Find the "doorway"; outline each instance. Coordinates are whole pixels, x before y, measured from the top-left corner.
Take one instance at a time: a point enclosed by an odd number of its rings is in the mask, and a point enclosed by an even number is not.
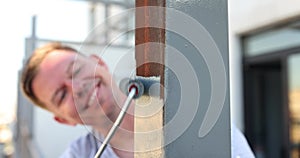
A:
[[[277,59],[270,59],[266,58],[258,62],[255,60],[246,63],[244,69],[244,92],[245,114],[245,130],[247,138],[257,158],[282,158],[284,154],[284,148],[283,144],[284,130],[284,112],[283,108],[284,102],[283,85],[283,68],[281,60]]]

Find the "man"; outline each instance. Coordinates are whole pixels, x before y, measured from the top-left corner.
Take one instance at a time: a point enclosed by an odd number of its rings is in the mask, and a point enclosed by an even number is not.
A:
[[[107,134],[118,115],[127,97],[122,93],[113,80],[106,64],[102,59],[94,55],[87,57],[81,54],[74,49],[57,43],[51,43],[36,50],[28,60],[23,69],[22,80],[22,87],[24,92],[33,103],[53,113],[56,121],[63,124],[72,125],[83,124],[92,126],[94,132],[73,142],[61,157],[76,157],[80,158],[85,157],[93,157],[100,145],[103,138]],[[130,106],[129,111],[125,116],[119,128],[111,140],[110,144],[101,157],[113,158],[117,157],[124,158],[133,158],[134,138],[134,116],[130,115],[134,110],[134,106]],[[248,145],[241,134],[237,131],[233,130],[232,137],[236,140],[241,141],[233,141],[233,157],[247,157],[252,158],[253,155]]]
[[[91,125],[96,132],[106,135],[119,114],[122,105],[127,98],[119,89],[113,81],[106,64],[99,57],[95,56],[86,57],[77,52],[76,50],[58,43],[52,43],[36,50],[24,67],[22,78],[22,87],[25,94],[37,105],[53,113],[54,118],[57,122],[69,125],[75,125],[80,124]],[[128,114],[124,118],[120,126],[122,130],[118,130],[110,142],[115,154],[121,157],[133,157],[133,141],[134,117]],[[133,111],[133,106],[128,110]],[[74,154],[79,151],[73,150]],[[82,154],[77,157],[84,157]],[[94,156],[95,152],[90,154]]]

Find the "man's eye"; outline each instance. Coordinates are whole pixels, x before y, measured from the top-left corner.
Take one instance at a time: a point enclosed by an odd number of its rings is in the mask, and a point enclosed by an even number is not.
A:
[[[74,75],[80,74],[79,73],[81,69],[81,67],[80,67],[75,71]]]
[[[81,69],[81,67],[78,68],[73,72],[71,77],[74,77],[78,75]]]
[[[67,89],[65,88],[64,87],[61,91],[61,92],[58,105],[60,105],[64,100],[67,94]]]

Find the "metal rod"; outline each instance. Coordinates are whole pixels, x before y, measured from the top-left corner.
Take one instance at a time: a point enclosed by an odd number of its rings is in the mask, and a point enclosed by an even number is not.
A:
[[[130,104],[136,92],[136,89],[134,88],[132,88],[125,102],[123,107],[122,107],[121,111],[118,116],[115,122],[109,132],[102,144],[95,155],[94,158],[100,158],[100,157],[104,151],[107,146],[107,145],[114,134],[118,126],[119,126],[123,119],[127,110],[128,110]]]

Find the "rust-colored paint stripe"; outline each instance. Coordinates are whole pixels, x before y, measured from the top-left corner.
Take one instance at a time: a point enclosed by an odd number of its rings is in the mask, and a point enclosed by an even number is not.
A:
[[[137,75],[146,77],[151,76],[159,76],[163,77],[164,69],[164,47],[158,48],[153,48],[153,45],[149,44],[149,42],[152,42],[164,44],[165,42],[165,30],[160,28],[153,28],[149,27],[151,22],[154,23],[162,23],[164,27],[165,17],[164,13],[151,13],[149,9],[145,6],[156,6],[165,7],[165,0],[136,0],[136,7],[143,7],[143,14],[136,14],[136,22],[141,26],[145,26],[142,28],[136,28],[136,36],[135,40],[136,48],[136,53],[137,71]],[[155,61],[155,63],[148,63],[151,61]]]

